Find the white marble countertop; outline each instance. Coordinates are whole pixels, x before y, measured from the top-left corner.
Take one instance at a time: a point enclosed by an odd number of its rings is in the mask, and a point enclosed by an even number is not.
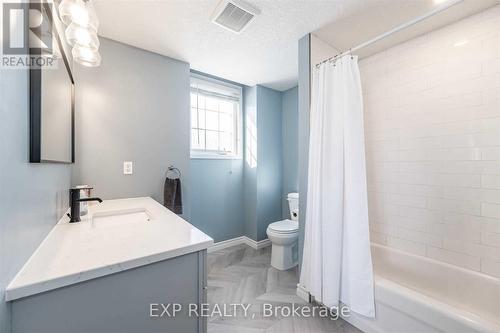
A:
[[[70,223],[66,215],[58,222],[5,290],[5,300],[9,301],[104,276],[122,271],[205,249],[213,244],[214,240],[151,198],[146,197],[126,199],[107,200],[100,204],[89,205],[89,214],[82,216],[82,222]],[[96,223],[98,215],[144,209],[151,218],[148,222],[131,222],[124,219],[124,223],[115,217],[113,221],[102,221]]]

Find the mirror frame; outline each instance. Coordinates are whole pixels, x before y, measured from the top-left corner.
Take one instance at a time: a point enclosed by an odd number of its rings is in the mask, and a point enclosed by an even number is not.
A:
[[[57,28],[54,22],[52,9],[53,7],[45,1],[30,4],[30,8],[36,8],[41,12],[45,12],[50,24],[52,27],[52,35],[55,39],[59,48],[71,85],[71,152],[71,161],[46,160],[42,159],[41,139],[42,112],[41,108],[42,86],[42,70],[34,66],[29,69],[30,127],[30,136],[29,159],[30,163],[54,163],[71,164],[75,162],[75,84],[68,58],[64,49],[62,41]],[[29,56],[41,56],[41,49],[35,50],[30,48],[29,52]],[[26,26],[26,34],[30,28]]]

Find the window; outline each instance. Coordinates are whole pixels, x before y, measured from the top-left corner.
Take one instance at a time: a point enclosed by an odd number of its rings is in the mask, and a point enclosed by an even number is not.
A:
[[[241,87],[236,86],[210,78],[205,78],[194,74],[191,78],[190,96],[191,100],[191,158],[240,158],[240,153],[241,149],[240,145],[241,103]]]

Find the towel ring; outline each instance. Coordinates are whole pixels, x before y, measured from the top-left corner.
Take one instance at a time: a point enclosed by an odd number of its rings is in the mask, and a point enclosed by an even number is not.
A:
[[[181,171],[177,168],[172,165],[171,164],[168,168],[167,175],[169,171],[176,172],[177,174],[177,178],[181,178]]]

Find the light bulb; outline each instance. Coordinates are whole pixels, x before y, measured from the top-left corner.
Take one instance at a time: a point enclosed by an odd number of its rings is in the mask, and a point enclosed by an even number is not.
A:
[[[100,44],[96,33],[84,27],[79,25],[73,22],[65,29],[65,34],[67,42],[72,46],[78,45],[86,47],[93,50],[97,50]]]
[[[72,50],[72,55],[74,60],[82,65],[89,67],[98,67],[101,63],[101,57],[98,51],[87,48],[79,45],[75,45]]]
[[[85,4],[82,0],[63,0],[58,7],[59,11],[59,15],[61,20],[64,24],[68,25],[72,22],[79,22],[81,25],[86,26],[89,19],[89,14]]]

